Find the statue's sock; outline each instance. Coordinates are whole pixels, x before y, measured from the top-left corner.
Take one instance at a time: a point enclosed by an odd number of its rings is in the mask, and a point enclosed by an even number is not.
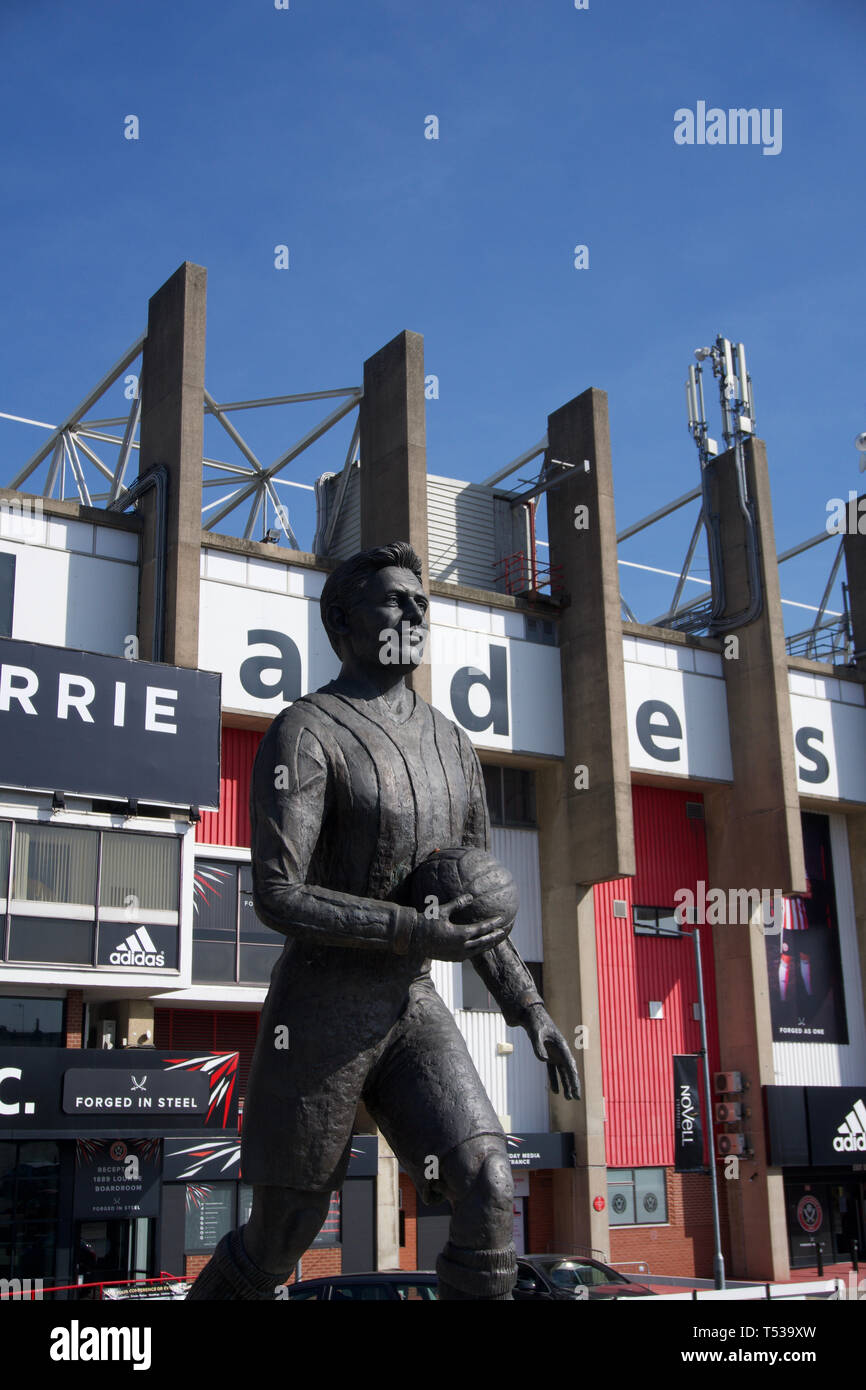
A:
[[[262,1270],[251,1261],[244,1248],[241,1231],[232,1231],[220,1241],[209,1263],[198,1276],[186,1297],[190,1300],[230,1300],[265,1301],[275,1299],[275,1289],[284,1281],[280,1276]]]
[[[514,1246],[491,1250],[473,1250],[455,1246],[449,1241],[436,1261],[439,1278],[439,1299],[447,1301],[470,1300],[499,1301],[513,1301],[512,1292],[516,1277],[516,1258]]]

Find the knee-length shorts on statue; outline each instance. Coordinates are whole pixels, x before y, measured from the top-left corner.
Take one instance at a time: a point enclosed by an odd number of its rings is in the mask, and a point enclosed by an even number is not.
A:
[[[490,1134],[505,1143],[501,1127],[456,1022],[426,974],[409,983],[403,1010],[387,1030],[377,1029],[374,1004],[367,1024],[369,1036],[343,1050],[337,1027],[325,1052],[290,1033],[288,1050],[273,1047],[274,1028],[280,1023],[279,990],[269,995],[263,1013],[245,1107],[242,1140],[242,1175],[246,1183],[321,1192],[339,1189],[349,1164],[353,1125],[358,1103],[361,1099],[428,1204],[445,1196],[435,1177],[447,1155],[469,1139]],[[314,1038],[319,1039],[327,1023],[320,1013]]]

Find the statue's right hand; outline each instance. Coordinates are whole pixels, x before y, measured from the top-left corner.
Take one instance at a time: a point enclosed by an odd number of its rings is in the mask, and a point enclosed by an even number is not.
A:
[[[427,956],[433,959],[456,962],[467,960],[497,945],[507,935],[510,924],[508,917],[502,915],[467,924],[452,923],[451,917],[472,902],[474,895],[467,893],[446,904],[438,906],[438,915],[430,918],[420,911],[414,938]]]

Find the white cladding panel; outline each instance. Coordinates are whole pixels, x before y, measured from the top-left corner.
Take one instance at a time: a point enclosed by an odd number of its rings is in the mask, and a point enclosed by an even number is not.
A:
[[[545,1133],[550,1130],[547,1091],[548,1081],[546,1067],[536,1059],[528,1038],[521,1028],[509,1029],[499,1013],[457,1009],[455,1016],[476,1067],[497,1115],[508,1117],[511,1131]],[[498,1042],[512,1043],[514,1052],[504,1056],[496,1055]]]
[[[497,859],[507,867],[513,875],[520,899],[520,907],[510,937],[523,960],[543,961],[538,832],[533,830],[491,827],[491,851]]]
[[[775,1084],[811,1086],[860,1085],[866,1076],[866,1018],[856,932],[853,889],[846,817],[840,814],[830,814],[829,819],[844,994],[849,1041],[848,1045],[817,1042],[773,1042]]]
[[[788,674],[791,687],[790,701],[795,735],[799,734],[802,746],[795,752],[799,792],[814,796],[862,802],[866,802],[866,710],[861,703],[852,703],[852,696],[863,698],[863,687],[852,682],[836,680],[826,681],[793,671]],[[816,689],[814,694],[793,693],[802,689],[807,680]]]
[[[729,740],[725,684],[718,656],[698,650],[628,637],[624,638],[626,700],[628,720],[630,767],[677,776],[730,781],[733,775]],[[645,707],[652,702],[668,707],[654,712]],[[676,731],[665,734],[663,729]]]
[[[429,571],[432,579],[486,589],[494,589],[495,552],[493,490],[479,485],[431,475],[428,479],[427,497],[428,507]]]
[[[318,601],[292,595],[275,593],[207,579],[202,581],[199,629],[199,664],[201,669],[222,672],[222,702],[225,710],[275,715],[288,703],[280,691],[280,648],[271,640],[253,640],[250,634],[263,631],[290,638],[297,650],[300,663],[301,690],[305,692],[319,688],[338,674],[340,663],[329,644],[320,620]],[[258,674],[265,688],[274,686],[276,693],[267,699],[250,693],[241,683],[243,666],[249,659],[273,657],[274,666],[261,665]],[[250,683],[248,667],[245,680]]]
[[[454,705],[455,679],[460,671],[470,668],[473,677],[467,696],[471,716],[485,723],[486,727],[467,730],[477,747],[562,757],[564,749],[559,649],[504,635],[507,619],[518,618],[522,626],[523,616],[488,607],[437,600],[433,612],[429,649],[432,677],[432,703],[450,717],[464,723]],[[458,616],[476,626],[451,626],[436,618],[449,605],[461,611]],[[504,718],[498,724],[494,713],[499,697],[504,701]]]
[[[0,551],[15,556],[15,572],[12,638],[115,656],[123,656],[126,637],[137,633],[138,580],[138,536],[120,530],[50,517],[33,518],[23,524],[19,517],[0,513]]]
[[[717,653],[626,635],[623,640],[630,764],[634,770],[728,782],[733,778],[722,658]],[[805,795],[866,803],[866,697],[862,683],[790,670],[789,695],[793,727],[798,790]]]
[[[340,666],[321,625],[318,598],[326,576],[320,572],[210,549],[201,583],[199,667],[223,673],[223,707],[231,711],[274,715],[287,703],[280,691],[281,644],[290,639],[290,660],[299,663],[301,691],[315,690],[337,675]],[[563,748],[559,649],[526,641],[523,614],[498,608],[436,599],[431,605],[432,626],[429,641],[433,702],[446,716],[461,724],[478,747],[562,756]],[[459,693],[455,696],[454,679],[463,668],[468,688],[461,718]],[[270,636],[252,641],[251,632],[269,632]],[[467,726],[466,713],[470,723],[483,723],[482,729]]]
[[[340,561],[347,559],[361,550],[360,503],[360,471],[358,467],[353,467],[350,473],[338,519],[328,552],[330,556]],[[339,477],[333,485],[335,500],[339,484]]]

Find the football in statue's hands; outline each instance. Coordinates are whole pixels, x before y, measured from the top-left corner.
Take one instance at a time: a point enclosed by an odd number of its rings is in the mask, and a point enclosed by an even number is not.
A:
[[[467,893],[473,893],[473,902],[454,914],[451,921],[463,925],[503,915],[508,919],[510,930],[519,907],[518,890],[508,869],[485,850],[474,847],[458,847],[438,850],[415,868],[408,881],[410,903],[419,911],[425,911],[433,897],[442,906]]]

